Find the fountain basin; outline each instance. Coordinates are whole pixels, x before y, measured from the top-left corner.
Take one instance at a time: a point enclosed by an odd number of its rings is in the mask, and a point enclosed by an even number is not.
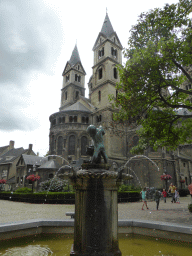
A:
[[[151,237],[171,239],[173,240],[180,241],[188,242],[192,243],[192,225],[190,226],[164,222],[145,221],[132,219],[128,220],[118,220],[118,234],[135,234],[147,236]],[[45,233],[46,234],[50,233],[55,234],[74,234],[74,220],[46,220],[40,219],[38,220],[34,220],[5,224],[0,224],[0,240],[9,239],[26,236],[33,235],[41,234]]]

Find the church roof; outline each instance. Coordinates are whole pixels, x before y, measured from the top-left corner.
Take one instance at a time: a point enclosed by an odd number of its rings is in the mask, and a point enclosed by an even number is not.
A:
[[[68,107],[67,107],[63,110],[60,112],[64,112],[77,111],[88,112],[88,113],[92,112],[81,103],[79,102],[77,102],[72,105]]]
[[[113,28],[107,13],[106,12],[106,16],[102,27],[101,32],[103,34],[107,37],[108,37],[113,33],[115,32]]]
[[[75,46],[70,59],[69,62],[72,66],[73,66],[78,63],[81,62],[79,54],[77,47],[77,45],[75,45]]]

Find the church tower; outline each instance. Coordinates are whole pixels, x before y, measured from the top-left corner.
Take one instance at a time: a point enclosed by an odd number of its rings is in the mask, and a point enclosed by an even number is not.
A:
[[[75,46],[71,56],[70,60],[67,62],[62,75],[63,77],[63,83],[61,97],[61,103],[60,110],[62,110],[69,106],[73,104],[78,100],[80,96],[85,96],[85,87],[84,89],[85,83],[85,76],[86,74],[81,62],[78,50],[76,44]]]
[[[99,34],[93,47],[94,55],[94,64],[92,68],[93,70],[93,74],[88,84],[89,88],[89,96],[93,105],[99,109],[103,108],[109,105],[108,96],[110,94],[116,94],[115,86],[119,79],[116,65],[122,64],[122,50],[123,48],[119,39],[116,33],[113,28],[107,13],[101,30]]]

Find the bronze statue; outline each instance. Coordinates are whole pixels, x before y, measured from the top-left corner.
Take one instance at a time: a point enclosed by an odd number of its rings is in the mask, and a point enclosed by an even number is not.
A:
[[[103,158],[105,163],[107,163],[108,158],[105,151],[103,139],[103,134],[104,136],[105,132],[102,126],[101,126],[98,128],[97,129],[94,125],[90,125],[87,129],[88,134],[90,135],[93,140],[94,144],[94,151],[93,156],[92,163],[98,164],[101,163],[101,155]]]

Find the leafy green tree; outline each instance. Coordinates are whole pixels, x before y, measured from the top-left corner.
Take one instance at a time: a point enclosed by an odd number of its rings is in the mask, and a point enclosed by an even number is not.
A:
[[[116,86],[118,93],[117,97],[110,95],[110,99],[114,101],[114,107],[120,110],[113,115],[115,120],[127,121],[131,124],[137,125],[140,139],[138,145],[131,150],[135,153],[142,151],[150,145],[156,150],[159,146],[165,146],[169,149],[174,149],[180,144],[192,142],[190,136],[192,133],[192,45],[192,23],[190,17],[192,10],[192,4],[191,0],[180,0],[179,3],[170,5],[166,4],[163,9],[157,8],[146,13],[141,13],[136,25],[132,27],[127,49],[124,50],[124,55],[127,60],[125,66],[119,66],[120,83]],[[185,83],[185,87],[181,86]],[[185,110],[187,114],[185,112],[180,110]]]

